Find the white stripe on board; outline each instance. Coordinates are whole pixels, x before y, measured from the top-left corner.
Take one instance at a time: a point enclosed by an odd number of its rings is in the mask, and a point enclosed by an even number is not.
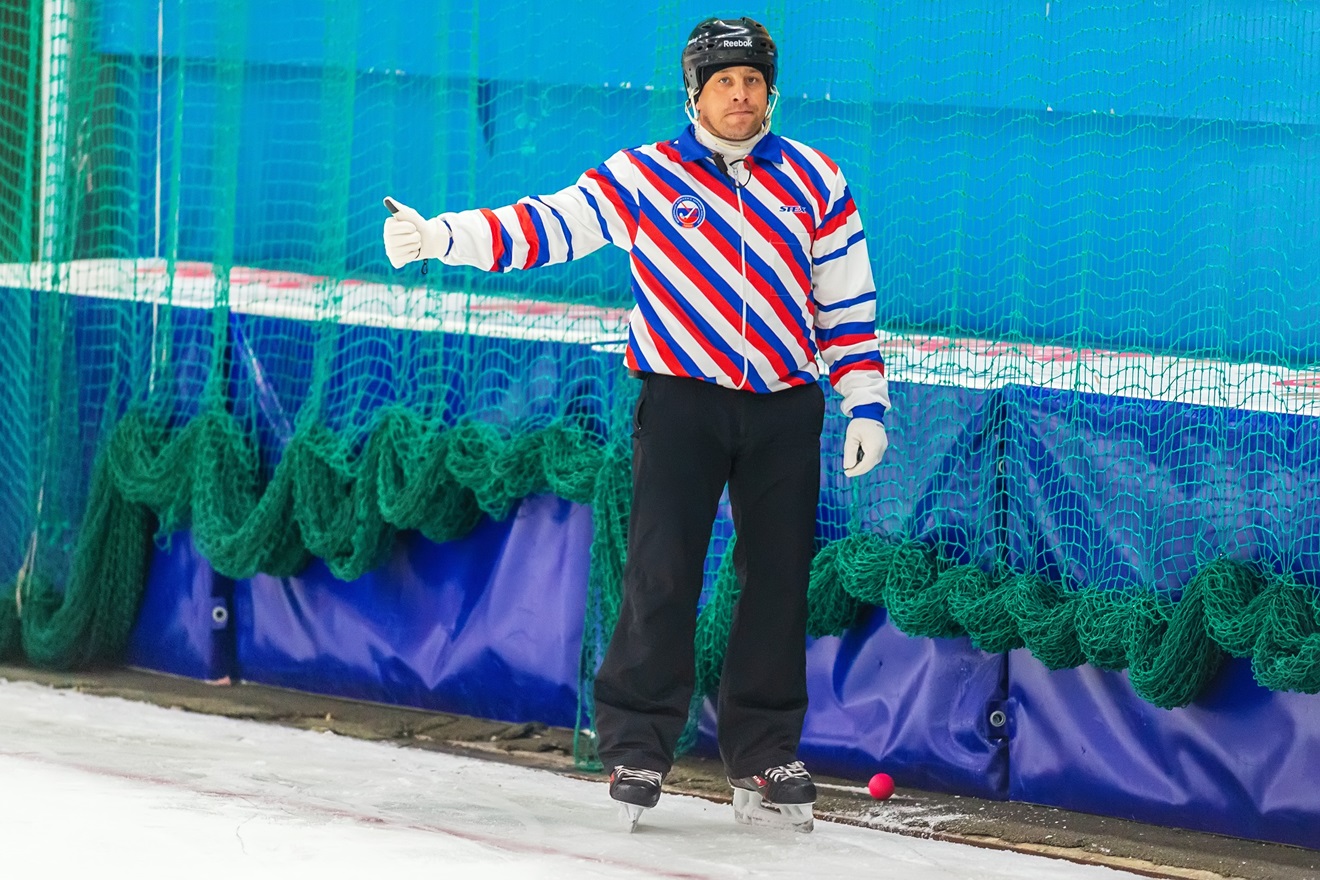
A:
[[[1274,365],[1019,343],[879,331],[879,348],[891,381],[986,390],[1010,384],[1246,410],[1320,417],[1320,371],[1294,370]],[[320,278],[304,274],[234,266],[229,275],[229,308],[238,313],[316,322],[328,319],[343,324],[592,345],[597,351],[623,352],[631,310],[437,290],[422,286]],[[77,260],[55,266],[51,264],[0,264],[0,286],[207,309],[215,305],[216,278],[210,263],[177,262],[172,287],[167,282],[165,260]]]

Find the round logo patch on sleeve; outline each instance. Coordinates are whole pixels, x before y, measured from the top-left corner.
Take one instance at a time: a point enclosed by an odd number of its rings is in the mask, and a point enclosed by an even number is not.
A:
[[[671,212],[674,221],[681,227],[687,229],[692,229],[701,225],[704,221],[706,213],[706,207],[700,199],[693,195],[681,195],[673,202]]]

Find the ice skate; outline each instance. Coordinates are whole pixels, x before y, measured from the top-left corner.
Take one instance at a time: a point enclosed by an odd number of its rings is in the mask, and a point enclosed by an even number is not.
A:
[[[660,796],[663,777],[659,772],[620,766],[616,766],[611,773],[609,791],[611,798],[618,802],[620,823],[630,833],[634,831],[644,810],[655,806]]]
[[[816,789],[802,763],[797,761],[767,769],[763,774],[729,780],[733,790],[733,807],[736,821],[742,824],[790,828],[799,832],[807,833],[813,830],[814,822],[812,808],[816,798]]]

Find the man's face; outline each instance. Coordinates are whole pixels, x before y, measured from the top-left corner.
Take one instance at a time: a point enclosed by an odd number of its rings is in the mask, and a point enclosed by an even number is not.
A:
[[[763,123],[768,105],[768,86],[761,71],[749,66],[735,66],[718,70],[705,84],[695,104],[701,124],[712,133],[728,140],[744,140],[758,134]]]

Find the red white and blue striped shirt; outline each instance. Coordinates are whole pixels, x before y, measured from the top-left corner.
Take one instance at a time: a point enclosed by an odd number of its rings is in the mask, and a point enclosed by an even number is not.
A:
[[[570,187],[552,195],[525,198],[508,207],[440,214],[453,236],[443,262],[503,272],[568,261],[612,244],[629,251],[635,307],[630,316],[626,363],[630,369],[700,379],[731,388],[767,393],[817,381],[822,359],[848,416],[881,419],[890,402],[875,330],[875,288],[858,211],[840,170],[824,153],[768,132],[753,148],[736,185],[689,129],[676,139],[617,152]]]

